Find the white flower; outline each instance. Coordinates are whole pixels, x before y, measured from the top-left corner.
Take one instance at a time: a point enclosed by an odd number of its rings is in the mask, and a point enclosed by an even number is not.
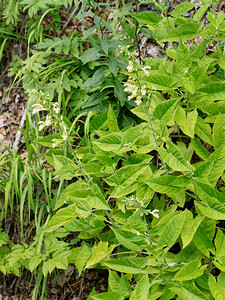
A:
[[[144,72],[146,76],[149,76],[149,72],[146,70],[149,69],[150,71],[151,67],[150,66],[146,66],[141,68]]]
[[[53,144],[52,145],[53,149],[54,148],[63,141],[59,139],[52,139]]]
[[[53,110],[58,114],[60,111],[60,107],[59,109],[58,103],[54,103],[53,106]]]
[[[39,131],[42,131],[45,127],[46,126],[45,122],[41,121],[38,122],[39,127]]]
[[[134,70],[133,67],[133,62],[131,61],[129,61],[129,65],[127,67],[128,72],[132,72]]]
[[[48,126],[52,125],[51,124],[51,116],[47,116],[45,121],[45,125]]]
[[[141,89],[141,94],[144,96],[146,93],[146,86],[144,84]]]
[[[154,217],[159,218],[158,212],[160,211],[156,209],[154,209],[154,210],[150,212]]]
[[[64,130],[63,131],[62,137],[64,141],[67,140],[68,136],[67,134],[66,127],[67,126],[63,125]]]
[[[33,104],[32,107],[34,107],[33,112],[33,114],[35,114],[39,112],[40,111],[46,110],[41,104],[37,103],[38,104]]]
[[[136,100],[134,102],[139,106],[141,104],[142,100],[141,96],[138,96]]]

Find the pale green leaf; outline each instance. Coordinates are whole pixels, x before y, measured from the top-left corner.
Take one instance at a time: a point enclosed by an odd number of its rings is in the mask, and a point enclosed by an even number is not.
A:
[[[182,212],[172,217],[170,220],[165,226],[161,234],[159,241],[159,245],[160,247],[164,247],[166,246],[168,250],[174,245],[180,234],[182,230],[185,220],[185,212]]]
[[[198,88],[198,92],[202,94],[203,96],[207,96],[207,99],[215,101],[218,100],[225,100],[225,83],[221,82],[213,82],[215,83],[211,83],[207,84],[203,87],[199,89]]]
[[[217,233],[215,239],[216,256],[217,260],[219,258],[225,257],[225,235],[223,231],[219,229],[217,229]]]
[[[191,140],[191,143],[194,150],[198,156],[204,160],[206,160],[210,155],[209,151],[202,145],[198,139],[195,138]]]
[[[176,59],[177,61],[177,65],[181,72],[187,72],[188,70],[191,66],[192,65],[191,56],[188,49],[183,43],[184,42],[180,42],[177,51]]]
[[[204,141],[211,145],[213,144],[213,140],[211,132],[211,128],[209,124],[205,123],[205,122],[202,118],[198,116],[197,119],[195,126],[195,134],[196,134]]]
[[[51,219],[45,230],[48,232],[50,232],[54,231],[59,228],[63,226],[77,218],[77,204],[75,203],[65,208],[63,208],[59,209],[56,213]]]
[[[114,113],[113,109],[112,108],[110,104],[109,107],[107,115],[108,125],[109,129],[112,133],[114,132],[118,132],[120,131],[118,125],[117,120]]]
[[[175,120],[180,127],[183,132],[192,138],[194,138],[195,128],[196,123],[198,114],[196,109],[186,114],[185,110],[179,106],[177,110],[176,109]]]
[[[187,186],[191,181],[190,177],[180,176],[164,175],[157,178],[151,178],[148,180],[143,181],[148,184],[154,191],[161,193],[170,194],[174,194],[178,193],[184,189],[182,188],[186,188]]]
[[[101,263],[103,266],[107,266],[108,268],[113,269],[119,272],[129,273],[134,274],[138,274],[142,273],[143,269],[146,265],[148,260],[148,258],[141,257],[137,257],[127,256],[129,257],[125,257],[116,259],[111,259],[105,260]]]
[[[181,234],[181,236],[183,244],[183,248],[185,248],[192,240],[195,234],[197,229],[204,218],[203,216],[199,215],[197,215],[194,219],[192,212],[188,210],[185,210],[185,220],[183,228]]]
[[[194,279],[201,276],[206,268],[208,266],[206,265],[201,266],[201,260],[195,260],[183,266],[175,275],[173,279],[174,280],[181,281],[185,281]]]
[[[109,270],[109,275],[108,279],[109,289],[110,291],[115,292],[127,298],[129,297],[132,291],[130,284],[128,280],[124,275],[122,272],[121,277],[114,271]]]
[[[171,141],[167,141],[166,143],[167,149],[161,148],[158,149],[160,155],[168,166],[173,169],[177,171],[191,171],[192,169],[192,167],[190,163],[186,161],[182,153],[178,147],[173,143]]]
[[[198,202],[196,201],[195,205],[199,208],[202,213],[209,218],[217,220],[225,220],[225,197],[220,192],[209,185],[202,183],[196,182],[195,185],[196,185],[197,193],[202,202]]]
[[[225,298],[224,289],[221,289],[220,285],[216,280],[214,276],[210,273],[209,275],[209,279],[208,282],[210,290],[215,300],[224,300]]]
[[[213,144],[215,149],[219,148],[220,146],[225,144],[225,120],[223,116],[224,115],[219,114],[218,117],[217,117],[213,127]]]
[[[135,289],[132,294],[130,300],[139,300],[137,299],[148,300],[149,298],[149,290],[150,286],[148,274],[144,274],[138,282],[135,288]]]
[[[79,273],[79,275],[81,274],[88,260],[92,254],[92,248],[84,244],[80,247],[78,247],[71,249],[71,253],[72,252],[69,258],[69,263],[73,263],[75,264],[77,269]]]
[[[116,153],[122,148],[121,143],[121,135],[118,133],[112,133],[98,139],[92,142],[97,145],[101,150],[106,151],[111,151],[115,153]]]
[[[162,19],[162,17],[158,14],[154,12],[150,11],[145,11],[141,12],[133,13],[132,16],[136,18],[139,21],[147,25],[149,25],[153,26],[158,24]]]
[[[176,105],[180,98],[176,99],[167,100],[163,102],[158,104],[155,109],[153,113],[153,116],[161,120],[170,121],[170,120],[173,115],[174,110],[176,106]]]
[[[101,261],[109,255],[113,250],[115,246],[114,245],[108,246],[108,242],[104,242],[100,241],[97,246],[93,248],[93,253],[91,257],[88,260],[86,264],[86,268],[89,268],[93,266]]]
[[[164,37],[163,37],[162,41],[174,41],[179,42],[180,40],[184,41],[187,40],[191,40],[195,38],[198,34],[203,25],[203,22],[199,23],[191,23],[187,22],[189,23],[183,24],[171,30],[169,34]]]
[[[222,174],[225,168],[225,145],[222,145],[211,154],[206,161],[207,162],[212,162],[212,168],[208,175],[208,179],[212,186],[215,186],[219,178]]]
[[[195,5],[195,3],[188,2],[184,2],[182,3],[181,3],[175,7],[175,8],[170,15],[174,17],[179,17],[181,16],[186,12],[192,9]]]
[[[210,252],[213,254],[215,254],[215,249],[213,244],[211,240],[205,232],[206,231],[203,231],[199,226],[194,236],[193,240],[195,245],[202,253],[208,257],[210,256]]]
[[[153,89],[166,91],[172,89],[173,89],[178,85],[175,79],[168,75],[161,73],[157,71],[150,71],[150,72],[149,76],[144,76],[142,79],[143,83],[145,83],[148,87]]]
[[[181,297],[182,300],[204,300],[209,299],[201,293],[199,289],[195,286],[194,282],[186,282],[188,283],[182,282],[182,286],[177,286],[177,285],[170,288],[170,290],[171,290],[177,294],[177,295]]]

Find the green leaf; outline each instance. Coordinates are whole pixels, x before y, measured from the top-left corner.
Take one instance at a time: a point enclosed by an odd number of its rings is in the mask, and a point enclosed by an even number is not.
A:
[[[179,107],[176,109],[175,120],[180,127],[183,132],[192,138],[194,138],[195,128],[196,123],[198,114],[196,109],[186,114],[185,110],[183,108]]]
[[[180,98],[176,99],[167,100],[157,105],[152,115],[160,120],[170,121],[171,117],[172,116],[177,103],[180,99]]]
[[[198,156],[204,160],[208,160],[207,159],[210,155],[209,151],[202,145],[198,139],[195,138],[191,140],[191,144],[194,150]]]
[[[93,253],[91,257],[88,260],[86,264],[86,268],[88,268],[92,267],[101,261],[105,258],[112,252],[115,247],[115,245],[112,245],[108,246],[108,242],[104,242],[100,241],[97,246],[93,248]]]
[[[182,286],[177,286],[177,285],[170,288],[170,290],[172,290],[174,292],[184,300],[204,300],[209,299],[201,293],[199,289],[195,286],[194,282],[182,282]]]
[[[121,141],[122,141],[121,134],[119,133],[112,133],[98,139],[92,142],[97,145],[101,150],[106,151],[111,151],[117,154],[120,149],[122,148]]]
[[[108,62],[109,68],[113,75],[116,77],[117,75],[118,68],[117,61],[114,57],[110,56],[109,55]]]
[[[75,203],[65,208],[59,209],[56,213],[51,219],[45,230],[48,232],[52,232],[77,218],[77,204]]]
[[[142,164],[139,164],[135,165],[130,165],[123,167],[118,170],[112,175],[104,180],[105,182],[111,186],[115,186],[115,188],[113,192],[114,198],[115,196],[126,188],[132,185],[135,181],[148,167],[148,166]]]
[[[90,300],[110,300],[108,299],[113,300],[123,300],[125,297],[124,296],[119,294],[115,292],[103,292],[105,293],[101,293],[97,295],[91,296]]]
[[[182,212],[172,217],[170,221],[166,224],[161,234],[159,241],[159,245],[160,247],[164,247],[166,246],[168,251],[173,245],[174,245],[180,234],[182,230],[185,220],[185,212]]]
[[[139,300],[137,299],[148,300],[149,298],[149,290],[150,286],[148,274],[144,274],[138,282],[135,288],[135,289],[132,294],[130,300]]]
[[[119,277],[117,273],[114,271],[109,270],[109,279],[108,277],[109,290],[127,298],[129,297],[132,291],[130,284],[128,280],[124,275],[122,272],[121,277]]]
[[[87,50],[86,50],[82,56],[80,58],[83,64],[86,64],[87,62],[94,61],[100,58],[103,54],[100,53],[98,49],[94,48],[92,48]]]
[[[200,224],[204,218],[203,216],[199,215],[196,216],[194,220],[193,217],[193,215],[191,211],[187,210],[185,210],[185,220],[183,228],[181,233],[181,237],[183,244],[183,248],[184,248],[188,245],[189,245],[193,238]]]
[[[187,162],[179,148],[173,143],[171,141],[167,141],[166,143],[167,149],[162,148],[158,148],[158,151],[160,155],[168,166],[173,169],[177,171],[191,171],[192,169],[191,163]]]
[[[195,3],[187,2],[183,2],[176,6],[176,8],[172,11],[173,12],[169,14],[174,17],[179,17],[181,16],[186,12],[192,9],[195,5]]]
[[[202,202],[196,202],[195,204],[202,213],[209,218],[216,220],[225,220],[225,198],[220,192],[213,188],[209,185],[203,183],[197,182],[194,184],[196,185],[197,193]]]
[[[201,266],[201,260],[195,260],[183,266],[175,275],[173,279],[174,280],[181,281],[185,281],[194,279],[201,276],[206,268],[208,266],[206,265]]]
[[[225,257],[225,235],[222,230],[218,229],[217,228],[217,233],[215,239],[216,256],[216,259]]]
[[[52,146],[54,142],[51,140],[56,139],[60,139],[62,140],[62,144],[64,143],[61,135],[59,134],[51,134],[53,135],[48,135],[44,137],[41,137],[38,139],[38,143],[46,147],[52,147]]]
[[[30,259],[29,264],[29,268],[32,273],[41,262],[42,262],[43,258],[41,254],[37,254],[33,256],[32,255],[32,259]]]
[[[142,273],[144,267],[146,266],[148,258],[127,256],[129,257],[125,257],[116,259],[112,259],[104,260],[101,264],[111,269],[113,269],[119,272],[121,272],[133,274],[138,274]]]
[[[196,134],[204,141],[210,144],[211,146],[213,143],[213,141],[211,132],[211,128],[209,124],[205,123],[205,122],[202,118],[198,116],[197,119],[195,126],[195,134]]]
[[[213,131],[213,144],[215,149],[219,148],[220,146],[225,144],[225,122],[224,117],[220,114],[219,114],[214,124]]]
[[[207,97],[208,100],[214,100],[212,101],[221,100],[225,100],[225,83],[219,82],[213,82],[215,83],[211,83],[207,84],[203,87],[197,90],[200,93],[204,96]]]
[[[202,253],[208,257],[210,256],[210,251],[213,254],[215,254],[215,249],[211,240],[208,236],[205,231],[203,231],[199,226],[194,236],[193,240],[195,245]]]
[[[212,167],[208,175],[208,179],[210,184],[213,186],[215,186],[219,178],[222,174],[225,168],[225,145],[222,145],[211,154],[206,161],[206,162],[210,162],[212,163]]]
[[[210,290],[215,300],[224,300],[225,298],[225,293],[224,295],[225,290],[224,287],[224,283],[222,287],[219,282],[217,282],[214,276],[210,273],[209,274],[209,278],[208,282]]]
[[[180,42],[177,50],[177,54],[176,58],[177,62],[177,65],[181,72],[182,72],[186,73],[191,66],[192,64],[191,56],[188,49],[183,43],[184,42]]]
[[[150,75],[148,76],[144,76],[142,79],[142,80],[149,88],[154,89],[165,91],[172,89],[174,89],[177,85],[177,83],[175,79],[168,75],[166,75],[157,71],[149,71]]]
[[[168,175],[164,175],[157,178],[153,178],[148,180],[143,181],[146,183],[155,191],[160,193],[173,194],[179,193],[179,192],[183,190],[183,188],[186,188],[187,186],[191,181],[191,179],[185,176],[176,176]]]
[[[75,264],[77,269],[79,273],[80,276],[89,258],[91,257],[92,253],[92,248],[84,244],[80,247],[73,248],[71,251],[72,251],[71,255],[69,258],[69,263],[73,263]]]
[[[158,24],[162,19],[162,17],[158,14],[154,12],[150,11],[142,11],[144,12],[139,12],[131,14],[134,17],[139,21],[147,25],[153,26]]]
[[[195,38],[198,34],[203,25],[203,22],[199,23],[189,23],[188,21],[188,23],[181,25],[171,30],[171,32],[161,40],[164,41],[172,41],[179,42],[180,40],[184,41],[187,40],[191,40]]]
[[[103,83],[104,79],[105,69],[105,67],[100,67],[92,76],[92,77],[88,79],[88,80],[83,83],[81,89],[86,90],[94,89],[95,88],[99,86]]]
[[[148,245],[146,241],[145,242],[145,237],[142,235],[138,235],[132,232],[114,228],[112,227],[110,227],[114,233],[119,243],[128,249],[132,251],[142,251],[143,247]]]

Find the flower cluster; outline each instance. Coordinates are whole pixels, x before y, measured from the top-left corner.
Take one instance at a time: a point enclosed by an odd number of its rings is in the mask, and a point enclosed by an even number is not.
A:
[[[57,102],[53,103],[50,101],[50,97],[41,91],[40,91],[33,90],[28,92],[29,97],[31,102],[36,102],[36,103],[32,105],[33,111],[32,109],[33,114],[36,114],[43,111],[47,113],[47,114],[44,121],[42,120],[38,122],[38,129],[39,131],[43,131],[45,127],[47,127],[51,126],[55,128],[61,128],[62,135],[62,139],[52,139],[53,144],[52,145],[53,149],[54,148],[60,144],[68,139],[68,135],[67,128],[62,116],[59,119],[60,108]]]
[[[130,209],[134,209],[139,212],[140,216],[145,215],[143,214],[147,215],[151,214],[153,216],[157,218],[159,218],[159,210],[155,209],[151,211],[151,210],[145,208],[144,203],[145,198],[144,198],[141,200],[134,196],[130,196],[128,197],[123,197],[125,198],[121,201]]]

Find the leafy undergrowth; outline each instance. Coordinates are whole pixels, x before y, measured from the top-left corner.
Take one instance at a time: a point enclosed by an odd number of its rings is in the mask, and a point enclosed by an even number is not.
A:
[[[206,0],[199,5],[192,2],[182,2],[173,9],[169,2],[143,1],[124,2],[120,1],[110,4],[91,1],[25,1],[16,1],[17,11],[9,12],[10,0],[4,4],[2,27],[0,31],[2,40],[1,55],[8,40],[21,38],[15,29],[19,21],[18,16],[22,9],[29,19],[25,32],[27,47],[27,58],[12,60],[9,76],[13,76],[13,86],[22,85],[28,96],[26,126],[22,131],[27,151],[26,159],[8,148],[0,158],[1,175],[0,186],[4,196],[1,206],[2,229],[0,235],[1,248],[0,271],[5,274],[13,274],[20,277],[26,268],[30,273],[31,288],[27,293],[32,300],[46,297],[51,280],[67,283],[66,276],[73,276],[75,283],[70,285],[71,290],[75,289],[88,270],[97,270],[109,278],[103,282],[107,289],[94,287],[87,296],[76,293],[80,298],[92,300],[99,299],[186,299],[224,299],[225,289],[225,237],[224,233],[225,207],[225,103],[225,60],[224,56],[225,22],[225,12],[216,12],[219,2]],[[161,48],[162,56],[155,58],[146,58],[141,55],[140,35],[153,40]],[[64,13],[71,14],[68,20],[85,28],[85,32],[73,31],[63,35],[61,20]],[[151,3],[151,11],[140,11],[140,6]],[[91,16],[95,26],[89,26],[85,19]],[[13,239],[13,232],[17,234],[18,240]],[[73,5],[73,11],[64,8]],[[208,51],[211,44],[214,48],[213,52]]]

